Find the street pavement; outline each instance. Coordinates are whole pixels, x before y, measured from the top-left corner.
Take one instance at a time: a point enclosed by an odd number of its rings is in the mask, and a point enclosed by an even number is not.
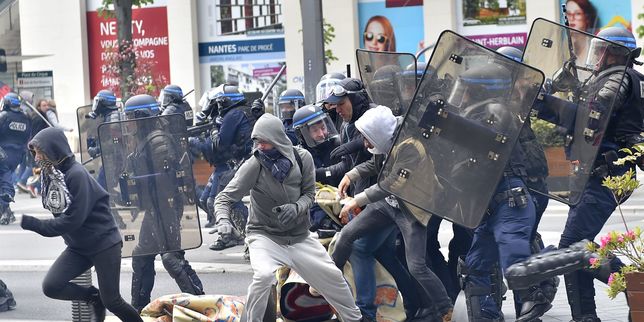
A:
[[[30,320],[63,321],[71,321],[70,306],[69,302],[48,299],[42,294],[41,283],[49,267],[64,248],[63,238],[46,238],[20,228],[19,224],[22,213],[45,219],[52,216],[42,208],[40,199],[31,199],[27,194],[16,194],[16,202],[12,206],[18,221],[8,226],[0,226],[0,278],[6,282],[15,295],[18,305],[16,310],[0,313],[0,321],[18,321],[22,322]],[[198,273],[204,283],[206,292],[210,294],[221,294],[244,295],[252,277],[252,271],[248,263],[243,258],[243,245],[220,251],[208,250],[208,245],[213,241],[214,235],[208,234],[209,229],[202,229],[203,243],[200,247],[186,252],[186,257]],[[551,244],[556,245],[566,220],[567,205],[551,201],[540,225],[540,231],[546,245]],[[611,301],[606,295],[606,285],[596,282],[598,313],[602,321],[627,321],[628,309],[623,294]],[[644,223],[644,191],[639,191],[624,204],[624,216],[630,228]],[[570,321],[570,314],[562,279],[553,308],[541,319],[545,321]],[[159,257],[156,258],[156,282],[152,297],[179,292],[178,287],[163,268]],[[121,290],[124,300],[130,301],[131,259],[124,259],[122,263],[121,282]],[[617,211],[602,230],[602,234],[612,230],[624,231],[624,226]],[[503,306],[507,321],[514,321],[514,308],[512,302],[512,295],[509,291]],[[438,235],[442,245],[447,245],[451,237],[451,228],[445,221]],[[205,223],[205,215],[201,213],[201,222]]]

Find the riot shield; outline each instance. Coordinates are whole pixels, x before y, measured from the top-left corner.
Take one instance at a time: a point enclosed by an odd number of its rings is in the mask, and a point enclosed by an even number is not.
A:
[[[466,227],[473,228],[480,223],[509,160],[520,131],[545,78],[540,71],[494,52],[451,31],[444,31],[439,38],[427,68],[433,71],[432,75],[424,74],[407,113],[395,136],[394,143],[379,176],[380,187],[403,200],[411,211],[416,207]]]
[[[76,112],[79,134],[79,149],[81,161],[83,165],[94,178],[97,179],[102,165],[100,155],[91,156],[89,152],[90,148],[94,148],[92,152],[98,147],[98,135],[97,128],[99,123],[99,119],[92,119],[88,117],[89,114],[92,110],[92,105],[78,107]]]
[[[404,115],[408,108],[416,88],[417,82],[416,59],[414,55],[408,53],[380,52],[370,51],[359,49],[356,52],[359,73],[364,85],[369,95],[375,104],[386,106],[392,109],[394,115]]]
[[[573,205],[580,201],[581,194],[592,172],[602,139],[611,116],[615,95],[605,95],[600,92],[611,75],[617,75],[621,82],[630,53],[628,48],[571,28],[543,19],[537,19],[533,23],[523,58],[524,63],[541,70],[546,76],[544,92],[536,102],[531,119],[531,126],[541,144],[545,149],[549,172],[547,182],[550,197],[559,201]],[[591,47],[610,47],[610,51],[601,52],[597,55],[588,52]]]
[[[182,114],[173,114],[164,116],[144,118],[101,124],[98,130],[102,152],[101,156],[107,181],[107,189],[113,202],[113,208],[127,224],[127,228],[121,229],[124,245],[122,253],[124,257],[163,253],[199,247],[202,241],[195,195],[195,186],[188,149],[185,120]]]

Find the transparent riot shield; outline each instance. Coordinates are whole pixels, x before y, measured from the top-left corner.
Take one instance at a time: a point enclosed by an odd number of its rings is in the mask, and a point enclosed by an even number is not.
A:
[[[99,133],[104,169],[107,180],[107,188],[113,203],[113,207],[128,226],[120,231],[124,242],[123,257],[155,254],[199,247],[202,241],[195,195],[195,186],[187,143],[187,134],[183,114],[169,115],[106,123],[99,125]]]
[[[99,143],[98,140],[98,134],[97,130],[99,122],[99,119],[93,119],[88,116],[92,109],[92,105],[78,107],[76,112],[79,134],[80,155],[82,164],[95,179],[97,179],[102,165],[100,155],[96,154],[99,150],[97,148]],[[89,154],[91,150],[93,155]]]
[[[607,84],[609,77],[616,75],[621,82],[629,56],[629,49],[625,47],[577,30],[543,19],[537,19],[533,23],[523,58],[524,63],[541,70],[547,76],[544,91],[535,104],[531,120],[531,126],[537,138],[545,150],[548,163],[548,175],[547,182],[550,198],[569,204],[576,204],[580,201],[581,193],[594,170],[596,157],[602,159],[599,164],[605,162],[598,152],[612,112],[615,95],[606,95],[602,88]]]
[[[417,76],[423,72],[417,73],[416,66],[416,59],[414,55],[408,53],[380,52],[370,51],[359,49],[356,52],[358,67],[360,76],[369,95],[375,104],[386,106],[392,109],[394,115],[404,115],[408,108],[416,88],[417,82]]]
[[[520,131],[545,78],[540,71],[494,52],[451,31],[444,31],[439,39],[427,68],[434,71],[432,75],[424,74],[404,120],[396,134],[393,145],[379,176],[379,186],[406,202],[411,211],[416,207],[466,227],[475,228],[484,216],[511,155]]]

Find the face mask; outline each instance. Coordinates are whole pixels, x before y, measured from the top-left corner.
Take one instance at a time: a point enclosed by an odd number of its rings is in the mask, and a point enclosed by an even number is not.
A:
[[[373,147],[375,148],[370,148],[366,149],[372,154],[374,155],[385,154],[377,149],[378,148]]]

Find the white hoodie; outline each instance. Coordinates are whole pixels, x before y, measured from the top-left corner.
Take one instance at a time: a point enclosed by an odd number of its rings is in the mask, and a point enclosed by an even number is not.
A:
[[[394,133],[397,125],[397,121],[390,108],[380,105],[376,107],[368,110],[355,122],[355,125],[358,130],[374,147],[373,149],[368,149],[371,154],[384,154],[388,153],[392,146]]]

